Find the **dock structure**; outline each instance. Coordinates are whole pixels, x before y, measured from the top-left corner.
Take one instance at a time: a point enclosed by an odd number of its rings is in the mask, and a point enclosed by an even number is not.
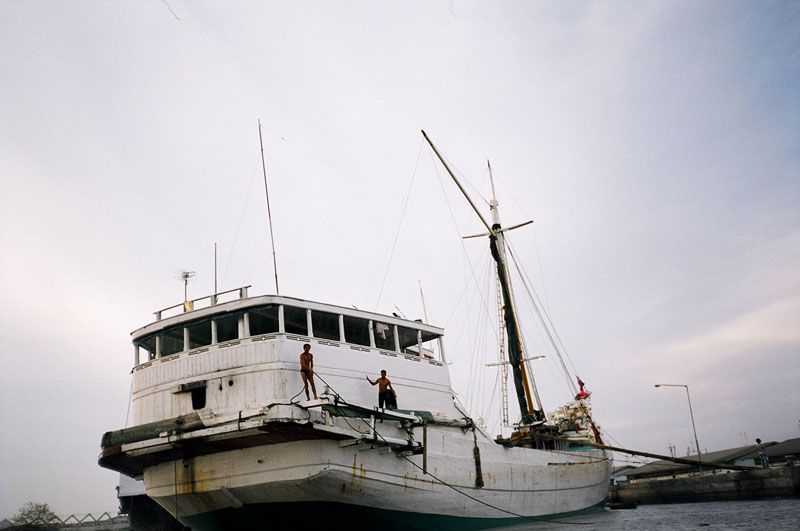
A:
[[[747,471],[725,471],[718,473],[659,478],[611,485],[609,499],[613,503],[656,504],[744,500],[800,497],[800,466],[783,466],[765,469],[757,468]]]
[[[622,467],[616,471],[609,492],[609,499],[612,504],[652,504],[742,500],[800,497],[800,467],[797,463],[800,457],[800,439],[792,439],[779,443],[773,442],[765,444],[768,457],[771,464],[770,468],[762,468],[754,445],[750,445],[702,454],[702,471],[697,456],[688,456],[680,458],[665,457],[638,467]],[[651,457],[659,457],[652,454],[628,451],[626,452]]]

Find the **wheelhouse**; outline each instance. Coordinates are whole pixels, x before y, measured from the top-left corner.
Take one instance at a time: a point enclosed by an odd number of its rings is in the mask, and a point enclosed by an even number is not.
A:
[[[444,363],[442,329],[416,321],[359,310],[280,296],[247,297],[248,286],[186,302],[155,312],[156,321],[132,333],[134,348],[134,369],[153,360],[190,352],[203,351],[212,346],[224,346],[244,339],[259,340],[268,336],[288,335],[347,345],[360,350],[377,350],[403,355],[411,359],[425,359],[435,363]],[[220,296],[238,292],[239,298],[228,302],[220,302]],[[170,312],[178,314],[165,317]]]

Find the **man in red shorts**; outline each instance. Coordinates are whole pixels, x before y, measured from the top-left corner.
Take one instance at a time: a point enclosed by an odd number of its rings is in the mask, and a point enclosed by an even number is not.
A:
[[[308,400],[310,400],[308,385],[310,383],[315,400],[318,398],[316,392],[313,374],[313,356],[310,352],[310,344],[303,344],[304,351],[300,355],[300,365],[301,375],[304,385],[304,389]]]

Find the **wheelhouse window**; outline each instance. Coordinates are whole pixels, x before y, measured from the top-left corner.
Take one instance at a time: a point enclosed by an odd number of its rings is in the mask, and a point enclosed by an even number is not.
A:
[[[189,336],[189,348],[192,349],[204,346],[210,345],[212,337],[211,334],[211,320],[205,320],[199,322],[191,323],[186,326]]]
[[[165,330],[161,335],[161,355],[162,357],[177,353],[184,350],[184,342],[183,327],[176,327]]]
[[[377,321],[373,323],[373,329],[375,341],[375,346],[381,349],[395,351],[394,334],[394,326]]]
[[[439,346],[439,335],[431,333],[426,333],[425,331],[421,331],[421,345],[410,345],[405,348],[407,353],[420,355],[420,346],[421,348],[421,356],[427,359],[437,358],[435,349]]]
[[[344,325],[344,329],[345,341],[348,343],[366,346],[370,346],[369,333],[369,323],[367,320],[346,316],[343,317]],[[315,326],[315,334],[316,332],[316,324]]]
[[[279,332],[279,328],[278,305],[270,305],[248,311],[249,317],[250,336]]]
[[[439,356],[436,355],[436,348],[441,346],[439,342],[441,336],[433,333],[427,333],[422,330],[421,335],[422,356],[426,358],[438,358],[441,362],[441,350]]]
[[[140,362],[148,361],[155,359],[156,355],[156,335],[151,335],[145,337],[138,341],[134,342],[134,345],[138,348],[140,353],[139,356]],[[145,351],[146,355],[142,361],[141,357],[141,351]]]
[[[413,354],[419,354],[418,341],[418,330],[400,326],[398,328],[398,333],[401,352]]]
[[[289,306],[284,306],[284,314],[285,332],[287,333],[308,336],[308,326],[306,309]]]
[[[336,341],[340,340],[339,327],[339,318],[338,314],[316,311],[311,311],[313,337],[318,338],[327,339]]]
[[[214,318],[215,320],[217,331],[217,341],[220,342],[230,341],[238,338],[239,326],[238,327],[239,315],[237,314]]]

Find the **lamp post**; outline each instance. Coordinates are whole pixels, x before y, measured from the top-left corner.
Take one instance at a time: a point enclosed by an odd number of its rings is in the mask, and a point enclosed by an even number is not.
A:
[[[692,423],[695,441],[698,454],[698,461],[699,469],[702,473],[702,468],[701,455],[696,430],[691,403],[688,385],[680,384],[655,384],[655,388],[662,387],[682,387],[686,390]]]

